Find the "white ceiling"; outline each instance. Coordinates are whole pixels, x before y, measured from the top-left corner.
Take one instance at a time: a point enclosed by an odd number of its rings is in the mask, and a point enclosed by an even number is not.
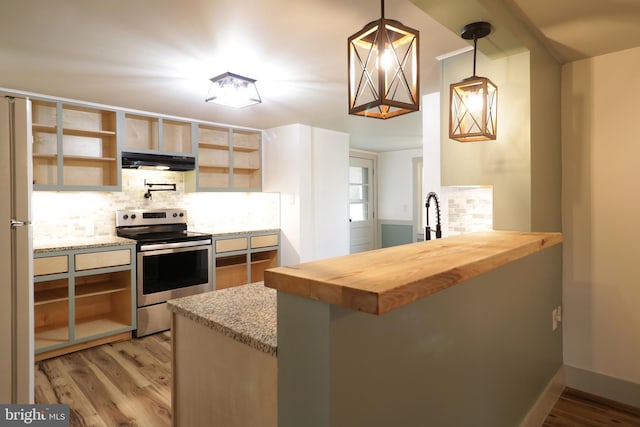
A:
[[[0,18],[0,87],[202,120],[263,129],[293,123],[301,123],[351,133],[351,147],[377,151],[421,147],[422,114],[413,113],[386,121],[347,115],[346,62],[347,38],[368,22],[380,18],[380,3],[376,0],[123,0],[3,0]],[[504,0],[505,7],[518,12],[536,31],[561,62],[640,45],[640,0]],[[468,46],[456,33],[442,26],[409,0],[386,0],[385,16],[421,30],[421,93],[430,93],[439,90],[439,68],[436,57]],[[263,103],[237,110],[204,103],[210,77],[229,71],[257,79]]]
[[[522,12],[526,21],[537,31],[548,48],[561,63],[568,62],[640,46],[640,0],[505,0],[509,3],[513,1]]]

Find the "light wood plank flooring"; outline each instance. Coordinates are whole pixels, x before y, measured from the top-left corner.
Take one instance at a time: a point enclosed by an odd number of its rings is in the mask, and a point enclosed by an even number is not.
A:
[[[566,388],[545,421],[542,427],[621,427],[640,426],[640,409],[609,400],[570,388]]]
[[[171,340],[169,331],[139,339],[105,345],[38,362],[35,366],[35,403],[61,403],[70,405],[70,426],[82,427],[87,426],[107,427],[120,426],[162,427],[171,425]]]
[[[161,427],[171,425],[171,358],[170,333],[166,332],[134,340],[106,345],[38,362],[35,371],[35,403],[64,403],[70,405],[71,427],[97,426],[103,427],[122,426]],[[635,408],[567,388],[541,427],[640,427],[640,408]]]

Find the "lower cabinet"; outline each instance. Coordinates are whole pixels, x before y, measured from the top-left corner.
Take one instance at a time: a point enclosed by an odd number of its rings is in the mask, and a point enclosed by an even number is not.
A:
[[[279,266],[279,233],[235,235],[232,237],[218,238],[215,242],[215,289],[221,289],[255,282],[264,281],[264,270]]]
[[[34,257],[34,330],[36,360],[38,360],[105,343],[130,338],[131,332],[135,327],[135,245],[72,250],[56,252],[36,253]]]

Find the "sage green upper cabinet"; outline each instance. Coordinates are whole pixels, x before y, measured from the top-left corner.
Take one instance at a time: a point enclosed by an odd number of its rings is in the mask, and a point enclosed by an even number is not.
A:
[[[117,141],[118,129],[115,110],[96,108],[68,102],[33,99],[32,104],[33,164],[33,180],[35,190],[93,190],[118,191],[121,187],[119,158],[120,154]]]
[[[122,151],[145,152],[155,152],[173,154],[193,155],[192,132],[192,122],[182,121],[153,116],[149,116],[127,113],[124,116],[125,127],[126,131]]]
[[[260,191],[262,183],[261,170],[261,131],[236,129],[206,124],[198,124],[195,130],[197,157],[197,170],[188,178],[188,188],[192,191]]]
[[[196,170],[187,172],[185,178],[187,191],[262,191],[262,132],[254,129],[243,129],[205,122],[199,122],[183,119],[92,105],[44,98],[33,98],[32,103],[33,163],[34,190],[52,190],[121,191],[121,152],[152,153],[192,157],[196,159]]]

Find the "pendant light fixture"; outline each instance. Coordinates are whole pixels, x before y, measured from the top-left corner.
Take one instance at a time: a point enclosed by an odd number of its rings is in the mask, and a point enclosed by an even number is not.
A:
[[[256,80],[229,72],[227,72],[210,79],[212,83],[205,101],[208,102],[232,107],[239,108],[259,103],[261,103],[261,99],[255,84]]]
[[[496,85],[487,78],[476,76],[476,69],[477,40],[486,36],[491,33],[491,24],[487,22],[477,22],[466,25],[461,31],[461,38],[474,41],[473,75],[461,82],[450,85],[449,137],[460,142],[467,142],[491,140],[495,140],[497,136],[497,100],[498,90]]]
[[[384,0],[381,0],[381,18],[365,25],[363,29],[348,38],[349,114],[382,119],[386,119],[419,110],[420,91],[419,86],[419,32],[394,20],[384,19]]]

